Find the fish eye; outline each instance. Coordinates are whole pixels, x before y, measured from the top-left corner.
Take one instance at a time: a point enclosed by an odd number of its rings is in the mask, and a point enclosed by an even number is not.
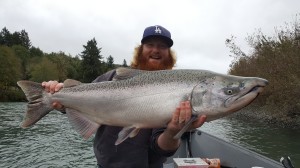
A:
[[[228,90],[226,91],[228,95],[229,95],[233,94],[233,90]]]
[[[238,88],[225,88],[224,91],[225,94],[228,95],[232,95],[240,91],[239,90]]]

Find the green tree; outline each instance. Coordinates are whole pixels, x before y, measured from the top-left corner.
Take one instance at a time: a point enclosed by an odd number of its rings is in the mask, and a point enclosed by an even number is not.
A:
[[[68,57],[64,52],[54,53],[53,51],[52,53],[47,55],[48,59],[56,65],[56,68],[59,74],[59,76],[58,80],[60,81],[64,81],[67,77],[67,67],[69,66]]]
[[[24,30],[23,30],[20,32],[15,32],[11,34],[7,28],[5,26],[0,33],[0,45],[5,45],[10,47],[14,45],[20,45],[28,49],[31,47],[31,43],[27,32]]]
[[[69,56],[67,59],[68,65],[66,69],[67,69],[67,78],[71,79],[75,79],[81,81],[83,81],[81,73],[82,72],[81,67],[81,62],[82,62],[78,56],[74,57]]]
[[[98,48],[97,45],[95,38],[93,38],[93,39],[87,42],[87,45],[83,45],[84,49],[81,54],[82,60],[81,66],[82,70],[82,76],[83,82],[90,82],[93,80],[103,72],[101,72],[102,66],[102,60],[103,58],[101,54],[100,56],[101,50],[101,48]]]
[[[128,67],[126,60],[124,58],[123,62],[122,67]]]
[[[44,54],[42,50],[37,47],[32,46],[32,48],[31,46],[29,50],[31,57],[42,57]]]
[[[4,86],[14,86],[16,85],[16,81],[20,78],[21,73],[20,66],[20,61],[16,56],[13,50],[10,48],[6,46],[1,46],[0,44],[0,58],[1,62],[0,67],[0,75],[1,85]]]
[[[4,37],[2,31],[0,33],[0,45],[5,45],[5,42]]]
[[[11,88],[16,86],[16,82],[20,79],[21,72],[20,67],[20,60],[15,55],[14,51],[10,48],[9,47],[0,45],[0,58],[1,62],[0,67],[0,100],[6,100],[10,93]]]
[[[107,67],[106,71],[107,71],[111,70],[115,68],[114,63],[114,58],[110,55],[107,59],[106,65]]]
[[[29,38],[28,33],[24,30],[23,29],[20,33],[20,43],[21,41],[20,45],[21,45],[27,49],[30,49],[31,45],[31,42]]]
[[[19,59],[20,57],[21,63],[20,67],[21,71],[21,79],[24,80],[28,80],[30,77],[29,70],[29,66],[30,54],[29,50],[24,47],[25,46],[18,45],[14,45],[10,48],[12,48],[13,51],[14,49],[15,54]]]
[[[20,35],[21,36],[19,32],[14,32],[11,36],[11,46],[16,45],[21,45],[22,41],[21,43]]]
[[[12,46],[12,35],[6,27],[4,27],[0,33],[0,37],[1,37],[0,41],[0,45]]]
[[[45,56],[44,56],[39,63],[32,66],[31,76],[32,76],[30,80],[37,82],[40,82],[52,80],[58,80],[59,78],[59,72],[58,72],[56,64],[51,61]]]

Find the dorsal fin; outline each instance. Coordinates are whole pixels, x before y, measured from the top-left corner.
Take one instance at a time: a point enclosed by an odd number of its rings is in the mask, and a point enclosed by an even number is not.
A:
[[[70,79],[66,79],[64,82],[64,86],[65,88],[70,87],[72,87],[82,84],[81,82],[76,80]]]
[[[145,71],[141,70],[140,70],[128,68],[121,67],[116,69],[116,74],[114,78],[112,79],[115,80],[123,80],[131,78]]]

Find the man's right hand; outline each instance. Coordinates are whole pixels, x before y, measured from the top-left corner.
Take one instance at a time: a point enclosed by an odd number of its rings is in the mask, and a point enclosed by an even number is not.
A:
[[[52,94],[59,91],[62,87],[63,89],[63,83],[59,83],[56,81],[49,81],[47,82],[42,82],[42,86],[44,87],[46,92],[52,93]],[[57,110],[62,110],[64,108],[63,105],[62,105],[58,102],[53,102],[52,106]]]

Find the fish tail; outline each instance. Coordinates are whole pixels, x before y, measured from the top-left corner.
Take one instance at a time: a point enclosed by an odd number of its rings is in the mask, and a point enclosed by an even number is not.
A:
[[[45,92],[45,90],[43,86],[39,83],[34,82],[30,81],[18,81],[17,83],[21,88],[25,94],[26,97],[28,101],[27,108],[27,110],[23,119],[21,126],[22,128],[26,128],[33,125],[34,124],[47,114],[54,109],[51,104],[50,101],[49,93]]]

